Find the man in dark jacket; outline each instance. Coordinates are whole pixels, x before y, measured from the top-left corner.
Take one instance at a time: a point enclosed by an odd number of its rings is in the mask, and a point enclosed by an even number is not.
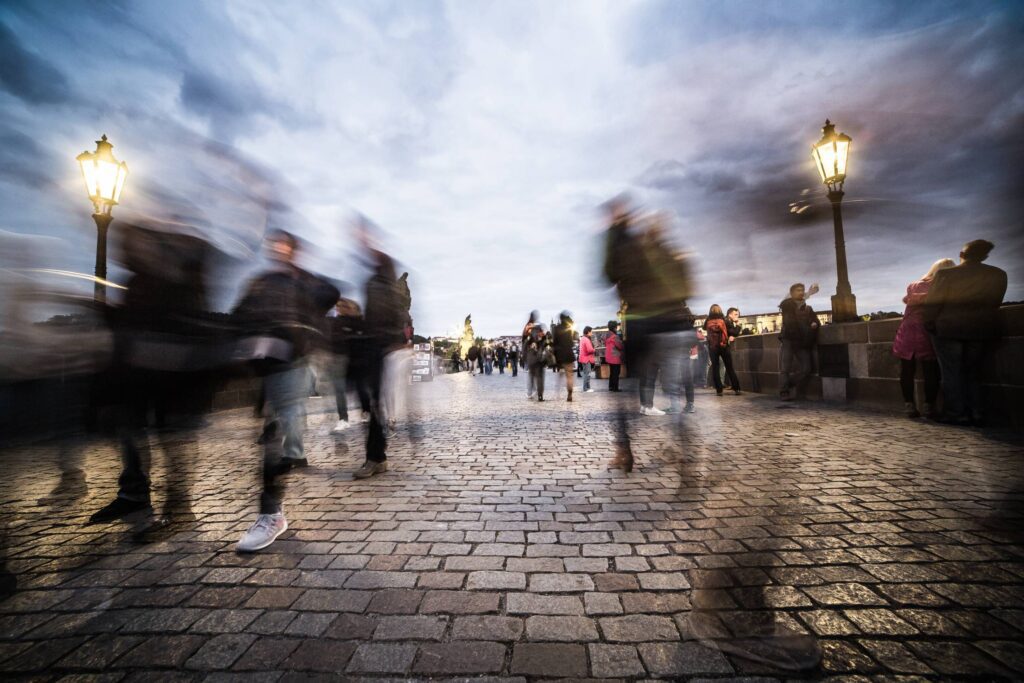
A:
[[[339,291],[332,284],[298,267],[295,262],[299,246],[296,237],[278,229],[268,236],[267,247],[272,266],[251,280],[233,316],[246,338],[243,347],[247,356],[256,363],[263,380],[266,400],[278,425],[277,438],[268,439],[264,445],[263,488],[257,520],[243,536],[236,548],[241,552],[251,552],[268,546],[288,528],[282,508],[283,487],[279,476],[292,467],[306,465],[303,443],[305,402],[308,395],[309,377],[307,358],[314,345],[323,341],[325,314],[339,299]]]
[[[567,310],[561,312],[559,323],[555,325],[552,331],[553,339],[553,351],[556,365],[564,371],[567,393],[567,402],[573,401],[574,380],[574,365],[575,355],[573,349],[575,338],[571,313]]]
[[[621,197],[606,203],[610,224],[606,234],[605,275],[616,287],[625,309],[629,338],[625,348],[628,371],[638,377],[641,415],[661,416],[669,412],[693,412],[694,392],[691,365],[683,362],[689,349],[697,342],[693,325],[694,319],[686,300],[692,290],[688,265],[685,258],[664,239],[664,231],[669,219],[661,213],[646,217],[642,233],[638,234],[626,199]],[[609,464],[631,472],[633,462],[624,403],[620,403],[618,413],[618,440],[615,459]],[[671,402],[667,412],[654,407],[655,385],[660,373],[664,390]],[[681,405],[681,397],[685,392],[686,406]]]
[[[780,375],[779,390],[780,398],[785,401],[791,400],[802,391],[804,383],[812,370],[812,350],[816,342],[817,332],[820,325],[815,312],[806,302],[806,298],[818,291],[818,284],[813,284],[808,291],[802,283],[794,283],[789,290],[790,296],[779,303],[783,319],[780,337]]]
[[[388,418],[384,413],[382,390],[386,355],[405,346],[405,334],[411,301],[405,281],[399,282],[393,260],[373,244],[372,224],[363,219],[359,227],[359,236],[372,270],[371,275],[366,284],[365,309],[365,325],[367,376],[371,402],[370,418],[366,446],[366,461],[352,474],[356,478],[368,478],[387,470],[387,436],[384,429]]]
[[[937,272],[925,300],[924,323],[930,332],[941,370],[944,405],[942,421],[958,424],[983,424],[984,416],[980,371],[988,347],[1000,334],[998,312],[1007,288],[1007,274],[1003,270],[983,263],[995,245],[985,240],[975,240],[965,244],[960,254],[960,265]]]
[[[499,374],[504,374],[507,361],[507,351],[504,341],[497,346],[495,353],[495,358],[499,370]]]
[[[111,312],[115,336],[112,380],[117,388],[119,434],[122,450],[122,467],[117,498],[91,516],[91,522],[105,522],[125,516],[137,510],[150,510],[151,440],[164,451],[166,478],[163,511],[143,533],[175,523],[193,521],[189,492],[189,473],[197,452],[197,430],[212,402],[213,387],[212,362],[214,337],[207,299],[207,271],[215,252],[209,244],[197,238],[134,225],[123,226],[123,261],[130,273],[123,305]]]

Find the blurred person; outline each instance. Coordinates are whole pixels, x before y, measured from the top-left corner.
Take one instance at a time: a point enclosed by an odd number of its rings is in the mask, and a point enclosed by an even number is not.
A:
[[[552,331],[553,342],[552,347],[556,365],[564,372],[568,403],[573,401],[575,362],[573,320],[569,311],[564,310],[560,313],[559,322]]]
[[[263,486],[257,518],[237,544],[238,552],[252,552],[269,546],[288,527],[283,508],[284,487],[280,477],[291,468],[308,464],[302,443],[308,383],[308,358],[314,346],[322,337],[324,316],[339,299],[339,290],[323,279],[296,266],[299,244],[295,236],[283,230],[274,230],[268,236],[266,242],[269,267],[250,281],[232,316],[247,337],[243,346],[263,380],[267,405],[278,427],[277,434],[264,444],[263,471]]]
[[[955,263],[952,259],[944,258],[935,262],[920,279],[909,284],[903,302],[907,305],[894,339],[892,352],[900,361],[900,386],[907,416],[913,419],[922,416],[916,407],[915,392],[915,376],[918,365],[923,370],[925,388],[925,400],[922,412],[931,419],[937,416],[935,404],[938,395],[940,380],[940,370],[930,338],[924,326],[924,303],[936,273],[940,270],[953,267]]]
[[[544,371],[547,366],[554,365],[554,360],[550,345],[549,337],[541,323],[535,322],[530,325],[525,337],[524,352],[526,368],[528,373],[528,399],[532,399],[536,392],[538,402],[543,402],[545,379]]]
[[[490,345],[488,344],[484,346],[482,353],[482,357],[484,368],[484,374],[491,375],[493,371],[494,357],[494,352]]]
[[[736,338],[730,334],[730,328],[720,306],[716,304],[711,306],[703,327],[707,334],[707,344],[712,365],[712,374],[717,396],[723,396],[723,384],[719,370],[720,363],[724,363],[725,371],[728,375],[732,389],[735,394],[740,395],[739,382],[733,367],[730,344]]]
[[[618,333],[619,323],[613,320],[608,322],[608,326],[609,333],[605,339],[605,358],[604,362],[609,366],[609,391],[614,392],[620,392],[620,384],[621,368],[624,357],[624,342]]]
[[[495,350],[495,357],[499,373],[503,375],[505,372],[506,366],[508,359],[506,344],[502,341]]]
[[[395,425],[388,420],[396,418],[400,391],[404,391],[404,381],[398,377],[407,347],[406,330],[408,319],[408,303],[412,300],[404,295],[396,275],[393,259],[375,246],[372,234],[373,225],[362,218],[357,225],[359,241],[372,271],[365,287],[365,320],[367,345],[367,374],[370,393],[370,420],[366,448],[366,459],[363,465],[352,474],[356,478],[367,478],[387,471],[387,434],[384,430]],[[385,361],[391,353],[401,354],[393,357],[387,367]],[[385,378],[385,369],[392,370]]]
[[[520,359],[520,349],[518,344],[514,343],[510,346],[508,353],[508,357],[511,369],[511,373],[512,377],[517,377]]]
[[[215,250],[205,241],[195,237],[163,231],[161,223],[121,226],[123,264],[130,273],[121,306],[108,309],[114,334],[114,354],[110,388],[117,392],[117,432],[120,440],[122,464],[117,498],[89,517],[92,523],[112,521],[142,510],[151,511],[151,443],[163,451],[166,466],[165,497],[161,514],[141,531],[143,540],[148,533],[195,520],[189,488],[193,464],[198,456],[198,430],[211,407],[214,388],[213,349],[219,331],[210,318],[208,300],[208,265]],[[302,392],[309,386],[303,381]]]
[[[697,329],[696,332],[698,344],[694,348],[696,352],[695,362],[692,366],[695,380],[695,384],[699,380],[699,386],[706,389],[709,385],[710,367],[710,361],[706,336],[703,329]]]
[[[477,373],[476,369],[480,360],[481,351],[478,345],[475,344],[469,348],[466,355],[468,367],[471,376],[475,376]]]
[[[818,285],[813,283],[809,290],[801,283],[794,283],[789,290],[789,297],[780,302],[779,307],[782,313],[782,329],[780,335],[780,378],[779,395],[782,400],[788,401],[801,396],[805,383],[812,370],[812,350],[816,344],[819,321],[813,309],[806,303],[806,299],[819,291]]]
[[[734,307],[730,307],[726,312],[725,320],[727,331],[729,336],[728,340],[730,352],[737,338],[744,335],[751,334],[751,330],[744,330],[740,321],[740,312],[738,308]],[[740,387],[738,383],[734,385],[730,381],[729,385],[738,395]]]
[[[937,271],[925,299],[924,322],[930,334],[942,375],[943,413],[939,420],[948,424],[984,426],[985,416],[981,379],[982,365],[1000,334],[999,310],[1007,288],[1007,273],[999,268],[984,264],[994,246],[990,241],[974,240],[965,244],[959,255],[960,265]]]
[[[453,350],[451,358],[452,372],[457,373],[461,371],[461,358],[459,353],[459,349],[457,347]]]
[[[624,303],[630,331],[627,360],[631,373],[636,369],[642,415],[654,416],[667,414],[653,406],[656,380],[660,372],[664,391],[671,399],[670,412],[680,412],[680,392],[685,387],[686,412],[693,412],[693,383],[686,352],[695,341],[694,318],[686,303],[691,287],[688,266],[684,258],[663,241],[664,217],[657,214],[645,223],[645,231],[638,236],[634,219],[625,198],[619,197],[605,204],[610,227],[606,231],[604,273],[616,287],[620,298]],[[630,444],[626,406],[619,404],[616,457],[609,466],[631,472],[635,463]]]
[[[329,327],[331,347],[333,354],[331,374],[336,401],[338,420],[330,432],[339,434],[350,427],[348,407],[348,391],[351,385],[349,369],[352,358],[353,339],[362,335],[362,318],[360,306],[353,300],[346,298],[340,298],[335,307],[336,315],[329,318]]]
[[[579,364],[582,369],[582,388],[584,393],[592,393],[591,382],[591,376],[596,358],[592,337],[593,328],[590,326],[585,326],[579,342]]]

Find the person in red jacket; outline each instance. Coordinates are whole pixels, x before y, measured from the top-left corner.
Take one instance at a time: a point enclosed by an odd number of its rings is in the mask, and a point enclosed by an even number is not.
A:
[[[605,363],[609,365],[609,391],[614,392],[620,392],[619,383],[624,347],[623,341],[617,332],[619,325],[617,321],[608,321],[609,334],[605,340]]]
[[[595,350],[592,339],[592,326],[586,326],[583,331],[583,334],[579,341],[579,354],[578,361],[582,370],[583,384],[583,393],[589,393],[593,392],[590,385],[591,376],[593,365],[595,361]]]
[[[716,304],[711,306],[708,316],[703,327],[707,332],[707,343],[712,365],[712,375],[718,397],[723,395],[723,384],[719,369],[720,362],[724,362],[725,370],[729,377],[731,386],[735,394],[740,394],[739,382],[734,369],[729,345],[733,338],[720,306]]]

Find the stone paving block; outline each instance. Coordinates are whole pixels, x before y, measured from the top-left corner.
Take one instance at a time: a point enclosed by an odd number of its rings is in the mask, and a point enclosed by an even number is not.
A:
[[[294,620],[291,621],[285,629],[285,634],[292,636],[317,637],[323,634],[335,619],[334,613],[299,613]]]
[[[105,670],[111,667],[114,661],[126,652],[143,641],[143,636],[122,636],[103,634],[84,643],[59,660],[57,666],[63,669],[86,670]],[[0,662],[8,658],[0,653]],[[7,665],[2,665],[0,669],[8,669]],[[31,646],[24,644],[26,649]]]
[[[606,640],[614,642],[641,642],[661,640],[676,640],[680,637],[672,619],[667,617],[640,615],[628,615],[620,617],[606,617],[599,620],[600,626]]]
[[[294,671],[309,671],[330,673],[333,677],[344,671],[346,665],[358,646],[353,642],[340,642],[316,639],[303,640],[298,648],[294,650],[282,664],[282,668]]]
[[[846,583],[844,584],[832,584],[805,588],[804,591],[815,601],[826,606],[838,605],[869,606],[886,604],[886,600],[875,593],[865,586],[857,583]]]
[[[690,588],[690,584],[682,573],[676,572],[663,573],[659,572],[645,572],[637,575],[641,588],[645,590],[686,590]]]
[[[533,592],[545,593],[554,592],[571,592],[594,591],[594,581],[589,575],[581,574],[558,573],[556,574],[530,574],[529,590]]]
[[[590,644],[588,647],[593,675],[599,678],[610,678],[643,677],[646,672],[639,658],[637,650],[634,646],[622,645]]]
[[[579,642],[599,640],[595,621],[586,617],[563,616],[531,616],[526,619],[526,632],[527,640],[534,641],[558,641]]]
[[[526,574],[518,572],[477,571],[468,573],[466,585],[467,590],[522,590],[526,588]]]
[[[150,667],[177,668],[182,666],[186,660],[202,646],[206,639],[196,635],[160,635],[145,639],[136,647],[126,653],[114,665],[118,667],[137,668]]]
[[[406,672],[411,666],[417,651],[417,646],[409,644],[395,644],[363,643],[357,647],[346,670],[350,673],[385,674],[400,674]]]
[[[207,640],[185,663],[185,667],[189,669],[208,670],[228,669],[251,645],[258,637],[250,634],[221,634]]]
[[[696,643],[645,643],[637,646],[640,655],[649,673],[655,676],[659,676],[676,678],[701,674],[730,674],[734,672],[733,668],[720,652],[706,648]]]
[[[374,592],[366,611],[371,613],[390,614],[413,614],[417,612],[424,595],[424,591],[416,590],[384,590]]]
[[[547,644],[519,643],[514,646],[510,669],[510,673],[538,677],[582,677],[587,675],[587,655],[583,645],[571,644]]]
[[[375,616],[355,614],[339,614],[325,632],[323,637],[344,640],[366,640],[370,639],[379,622],[379,617]]]
[[[455,618],[452,633],[452,639],[461,640],[514,641],[519,639],[524,629],[524,621],[518,618],[501,616],[468,616]]]
[[[493,642],[462,641],[450,643],[432,643],[422,645],[413,668],[414,672],[424,674],[439,675],[499,673],[504,667],[506,648],[504,644]]]
[[[623,614],[623,608],[617,595],[612,593],[597,593],[591,592],[584,595],[585,610],[587,615],[598,615],[619,614]]]
[[[301,610],[331,612],[363,612],[368,606],[373,595],[372,591],[362,591],[343,589],[308,589],[291,605],[292,609]]]
[[[583,603],[578,596],[556,596],[525,593],[508,593],[506,599],[506,609],[509,614],[565,615],[584,615]]]
[[[497,612],[499,603],[499,595],[495,593],[432,590],[427,592],[420,606],[421,613],[475,614],[480,613]]]
[[[376,640],[439,640],[443,636],[448,622],[444,617],[426,616],[404,616],[381,617],[372,637]]]

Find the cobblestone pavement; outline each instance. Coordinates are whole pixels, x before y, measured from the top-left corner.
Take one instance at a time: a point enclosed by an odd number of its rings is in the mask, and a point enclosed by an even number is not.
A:
[[[102,442],[87,447],[89,493],[75,501],[39,502],[58,479],[53,442],[3,453],[8,568],[19,577],[18,593],[0,603],[0,667],[5,678],[93,680],[252,680],[488,677],[505,680],[790,677],[784,671],[734,655],[726,640],[697,640],[694,615],[710,619],[737,641],[772,628],[813,635],[822,654],[821,665],[805,676],[1022,678],[1024,667],[1024,551],[1021,535],[1021,442],[1008,435],[947,428],[890,415],[701,392],[682,438],[674,436],[671,417],[636,417],[634,431],[638,468],[630,475],[606,469],[613,402],[636,400],[604,391],[540,404],[525,399],[525,377],[461,375],[414,387],[419,429],[412,440],[404,427],[390,450],[390,472],[370,480],[354,481],[349,473],[362,461],[362,427],[331,438],[332,399],[311,399],[307,439],[311,468],[289,473],[286,509],[291,529],[267,551],[244,557],[233,546],[254,516],[257,493],[257,424],[248,410],[216,414],[204,431],[194,469],[195,524],[155,543],[133,543],[128,523],[85,526],[87,516],[114,496],[118,467],[116,449]]]

